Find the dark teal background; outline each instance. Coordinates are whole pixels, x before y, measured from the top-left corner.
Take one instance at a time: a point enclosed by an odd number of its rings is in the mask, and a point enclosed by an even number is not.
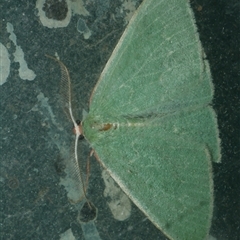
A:
[[[222,141],[222,163],[213,165],[214,172],[215,192],[215,201],[214,216],[212,228],[213,235],[220,239],[240,239],[240,193],[239,189],[240,183],[240,103],[240,17],[240,5],[239,1],[232,1],[196,1],[192,1],[192,5],[195,10],[196,21],[199,29],[200,37],[202,43],[211,67],[212,74],[215,87],[215,96],[213,104],[218,116],[218,121],[220,132],[220,137]],[[203,7],[202,11],[197,11],[198,4]]]

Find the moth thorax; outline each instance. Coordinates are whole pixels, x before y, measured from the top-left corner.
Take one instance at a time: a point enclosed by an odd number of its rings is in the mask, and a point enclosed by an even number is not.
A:
[[[73,129],[73,133],[76,135],[82,135],[83,133],[82,125],[76,125]]]

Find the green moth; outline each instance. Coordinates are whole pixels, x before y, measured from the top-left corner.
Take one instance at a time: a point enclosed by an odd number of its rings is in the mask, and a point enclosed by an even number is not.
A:
[[[163,233],[170,239],[194,240],[206,238],[210,229],[213,207],[213,178],[211,162],[220,162],[220,142],[215,112],[211,106],[213,95],[213,88],[209,66],[204,56],[198,36],[189,2],[185,0],[146,0],[141,5],[132,19],[118,43],[101,75],[99,80],[94,89],[90,101],[89,112],[84,118],[79,128],[72,113],[71,103],[70,78],[66,67],[59,61],[61,67],[64,89],[68,89],[65,95],[68,100],[66,105],[76,130],[75,148],[73,168],[87,199],[83,180],[78,162],[77,150],[78,138],[82,133],[94,150],[95,154],[113,178],[130,198]]]
[[[89,113],[83,120],[82,125],[83,133],[103,165],[109,172],[113,178],[131,199],[164,234],[171,239],[204,239],[208,234],[211,223],[213,207],[213,180],[211,162],[220,162],[220,143],[215,112],[211,106],[213,95],[213,88],[209,66],[204,57],[189,2],[185,0],[145,0],[141,5],[131,20],[104,69],[94,89],[90,100]]]

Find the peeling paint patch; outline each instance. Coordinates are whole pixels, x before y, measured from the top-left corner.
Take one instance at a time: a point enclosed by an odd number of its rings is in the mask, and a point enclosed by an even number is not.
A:
[[[51,3],[50,1],[44,0],[37,0],[36,3],[36,7],[38,10],[38,15],[43,26],[50,28],[56,28],[69,26],[68,25],[71,19],[72,13],[70,9],[71,9],[70,1],[68,0],[64,0],[62,1],[66,4],[64,8],[62,7],[61,9],[60,5],[55,2],[55,4]]]
[[[0,44],[0,85],[4,84],[6,81],[9,75],[10,71],[10,61],[8,52],[6,47],[1,43]]]
[[[56,28],[67,27],[70,22],[72,15],[78,14],[79,15],[88,16],[89,12],[85,9],[84,4],[82,0],[77,0],[73,1],[69,0],[37,0],[36,3],[36,7],[38,10],[38,15],[43,26],[50,28]]]
[[[14,61],[19,63],[19,75],[21,79],[26,80],[33,80],[36,76],[36,74],[30,69],[29,69],[27,64],[24,58],[24,53],[21,47],[17,45],[16,35],[13,33],[14,29],[12,24],[8,22],[7,25],[7,32],[10,34],[9,39],[14,43],[16,47],[16,51],[13,53],[14,57]]]

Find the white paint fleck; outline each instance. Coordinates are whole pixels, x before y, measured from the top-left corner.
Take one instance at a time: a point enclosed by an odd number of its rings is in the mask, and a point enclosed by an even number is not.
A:
[[[81,0],[77,0],[75,1],[71,1],[71,8],[73,12],[73,15],[78,15],[87,16],[91,15],[89,13],[84,6],[84,2]]]
[[[10,71],[10,61],[8,52],[6,47],[1,43],[0,44],[0,85],[4,84],[6,81],[9,75]]]
[[[205,239],[208,240],[216,240],[218,239],[210,235]]]
[[[108,205],[115,219],[122,221],[126,220],[130,215],[131,213],[131,203],[129,199],[125,193],[121,190],[121,188],[116,185],[115,181],[114,181],[106,170],[103,170],[102,175],[104,182],[106,187],[104,191],[104,195],[105,197],[109,197],[111,199],[108,203]]]
[[[45,120],[47,120],[47,116],[49,116],[51,121],[53,124],[55,126],[61,131],[65,130],[57,123],[57,122],[54,114],[51,107],[48,102],[49,99],[46,97],[45,97],[43,93],[39,93],[37,96],[38,102],[30,111],[39,111],[39,106],[40,104],[41,108],[47,110],[44,112],[48,115],[44,114],[46,118]]]
[[[126,15],[124,19],[125,20],[125,24],[128,24],[133,15],[136,10],[136,0],[122,0],[123,4],[122,2],[122,8],[121,10],[126,12]]]
[[[77,26],[77,31],[81,33],[82,35],[83,33],[84,39],[89,39],[92,34],[91,30],[89,29],[84,20],[80,18],[78,21]]]
[[[71,229],[68,229],[68,230],[61,234],[60,235],[60,240],[75,240],[76,239],[73,234]]]
[[[16,47],[16,51],[13,53],[15,62],[19,62],[20,67],[19,68],[19,75],[21,79],[26,80],[33,80],[36,76],[36,74],[30,69],[29,69],[27,64],[24,58],[24,54],[22,48],[19,46],[17,44],[16,36],[13,31],[14,31],[13,25],[12,24],[8,22],[7,25],[7,32],[10,34],[9,39],[14,43]]]

